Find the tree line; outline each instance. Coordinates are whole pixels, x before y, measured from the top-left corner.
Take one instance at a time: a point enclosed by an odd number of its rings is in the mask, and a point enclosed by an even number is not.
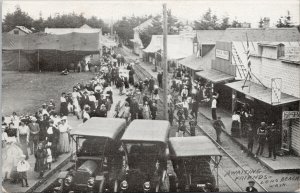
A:
[[[109,33],[109,26],[101,19],[94,16],[90,17],[91,18],[86,18],[81,14],[72,13],[68,14],[55,14],[55,16],[50,16],[46,19],[43,19],[41,11],[38,19],[34,19],[27,14],[29,13],[22,11],[20,7],[16,7],[16,10],[12,13],[7,13],[4,17],[2,24],[2,32],[6,32],[10,31],[16,27],[14,26],[23,26],[33,31],[33,32],[37,32],[44,31],[45,27],[52,28],[78,28],[85,24],[86,24],[93,28],[102,28],[103,33]]]
[[[50,16],[46,19],[43,19],[41,12],[39,19],[33,19],[26,12],[22,11],[20,7],[16,7],[16,10],[12,13],[7,13],[4,17],[2,25],[2,31],[7,32],[11,30],[16,26],[23,26],[35,32],[44,31],[45,27],[52,28],[78,28],[85,24],[86,24],[93,28],[102,28],[102,33],[111,33],[111,27],[101,19],[94,16],[86,18],[81,14],[72,13],[68,14],[55,14],[55,16]],[[126,45],[132,46],[130,39],[134,39],[134,28],[146,21],[150,20],[151,25],[148,25],[144,28],[139,30],[139,35],[144,47],[148,46],[151,40],[152,35],[159,35],[163,34],[162,15],[152,15],[136,16],[132,15],[131,17],[124,17],[113,24],[113,33],[117,34],[121,42]],[[171,10],[167,10],[168,35],[179,34],[187,25],[194,30],[224,30],[227,28],[237,28],[242,27],[242,23],[236,19],[233,19],[230,23],[230,18],[226,16],[219,18],[214,14],[210,8],[198,19],[191,23],[181,20],[172,14]],[[282,16],[277,20],[276,27],[294,27],[290,14],[288,11],[286,16]],[[266,22],[269,22],[268,18],[264,17],[258,21],[259,27],[262,28]]]

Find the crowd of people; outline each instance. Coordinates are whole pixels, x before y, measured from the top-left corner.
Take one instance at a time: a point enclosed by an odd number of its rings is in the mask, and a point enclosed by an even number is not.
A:
[[[174,72],[170,85],[171,92],[168,96],[169,114],[169,118],[171,125],[173,122],[173,114],[175,109],[177,109],[178,125],[177,135],[182,137],[187,130],[188,124],[190,128],[190,134],[194,136],[194,127],[197,123],[197,114],[198,114],[200,105],[205,106],[211,106],[212,125],[216,132],[216,141],[221,144],[221,140],[220,136],[223,130],[227,130],[220,116],[217,115],[217,108],[219,105],[219,93],[210,88],[211,83],[201,79],[192,81],[190,75],[184,67],[182,68],[177,68]],[[253,151],[253,146],[257,138],[258,148],[254,154],[256,156],[262,155],[266,144],[268,145],[269,154],[269,158],[273,157],[275,161],[280,138],[279,140],[280,134],[278,128],[274,122],[267,123],[263,122],[257,126],[254,119],[254,112],[253,108],[250,108],[248,104],[244,104],[240,108],[235,110],[232,116],[231,136],[238,138],[242,137],[246,139],[248,143],[248,149],[251,154]],[[188,119],[189,123],[185,123]],[[191,119],[188,117],[191,115]]]
[[[60,98],[60,105],[58,108],[52,98],[47,105],[45,102],[38,111],[33,115],[18,115],[14,112],[9,118],[2,117],[2,149],[7,150],[7,155],[11,152],[20,149],[19,155],[10,156],[16,158],[13,160],[4,160],[8,167],[3,171],[4,175],[4,180],[11,180],[12,184],[22,181],[22,186],[28,186],[26,171],[32,168],[39,174],[39,178],[42,178],[46,170],[51,170],[51,163],[56,162],[59,156],[62,154],[70,152],[72,146],[69,133],[72,129],[68,123],[68,115],[74,115],[83,122],[93,117],[107,117],[113,103],[113,87],[119,89],[119,95],[126,95],[126,99],[117,102],[113,113],[113,117],[125,118],[128,122],[137,119],[156,119],[158,96],[158,88],[153,78],[135,82],[133,64],[125,64],[121,57],[112,51],[104,54],[101,60],[101,68],[92,79],[85,83],[77,83],[73,88],[73,92],[62,92]],[[34,166],[29,166],[28,160],[30,156],[34,156],[36,161]],[[125,69],[125,73],[120,72]]]

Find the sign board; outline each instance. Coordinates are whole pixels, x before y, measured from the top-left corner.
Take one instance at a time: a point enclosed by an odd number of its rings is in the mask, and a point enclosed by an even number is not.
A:
[[[281,145],[281,149],[284,150],[288,151],[290,150],[291,142],[291,132],[290,121],[288,120],[282,120],[282,130]]]
[[[230,56],[229,58],[230,54],[229,51],[224,50],[216,49],[216,57],[219,58],[227,60],[229,60]]]
[[[300,111],[283,111],[282,119],[284,120],[293,119],[299,119],[300,117]]]
[[[272,89],[271,96],[271,104],[278,103],[282,102],[281,101],[281,95],[282,79],[280,78],[272,78],[271,81],[271,91]]]

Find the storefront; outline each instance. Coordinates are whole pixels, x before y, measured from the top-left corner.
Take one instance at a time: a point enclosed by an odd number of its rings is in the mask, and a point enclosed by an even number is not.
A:
[[[250,109],[254,112],[254,121],[255,119],[254,127],[257,128],[261,122],[265,122],[268,124],[275,123],[280,130],[281,134],[281,149],[289,152],[293,151],[295,154],[299,155],[300,149],[300,142],[299,138],[300,134],[299,119],[297,116],[299,117],[299,103],[300,99],[296,97],[283,93],[279,94],[281,95],[280,100],[276,102],[272,101],[272,89],[266,88],[263,86],[249,81],[244,85],[248,86],[243,88],[244,84],[244,81],[238,81],[236,82],[228,83],[225,85],[232,89],[232,105],[234,110],[238,109],[243,104],[248,104]]]
[[[231,99],[232,93],[231,89],[229,89],[223,84],[234,81],[235,77],[217,70],[211,69],[210,70],[200,71],[201,72],[196,72],[196,76],[198,76],[198,78],[202,78],[206,80],[208,82],[210,82],[211,93],[215,92],[219,93],[218,102],[218,107],[231,112],[232,110],[232,101]]]

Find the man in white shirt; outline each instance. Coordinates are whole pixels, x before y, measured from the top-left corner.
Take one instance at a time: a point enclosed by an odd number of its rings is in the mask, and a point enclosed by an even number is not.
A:
[[[216,107],[217,109],[217,99],[216,101],[217,95],[214,94],[212,97],[213,97],[211,106],[212,112],[212,118],[213,120],[217,120]]]

